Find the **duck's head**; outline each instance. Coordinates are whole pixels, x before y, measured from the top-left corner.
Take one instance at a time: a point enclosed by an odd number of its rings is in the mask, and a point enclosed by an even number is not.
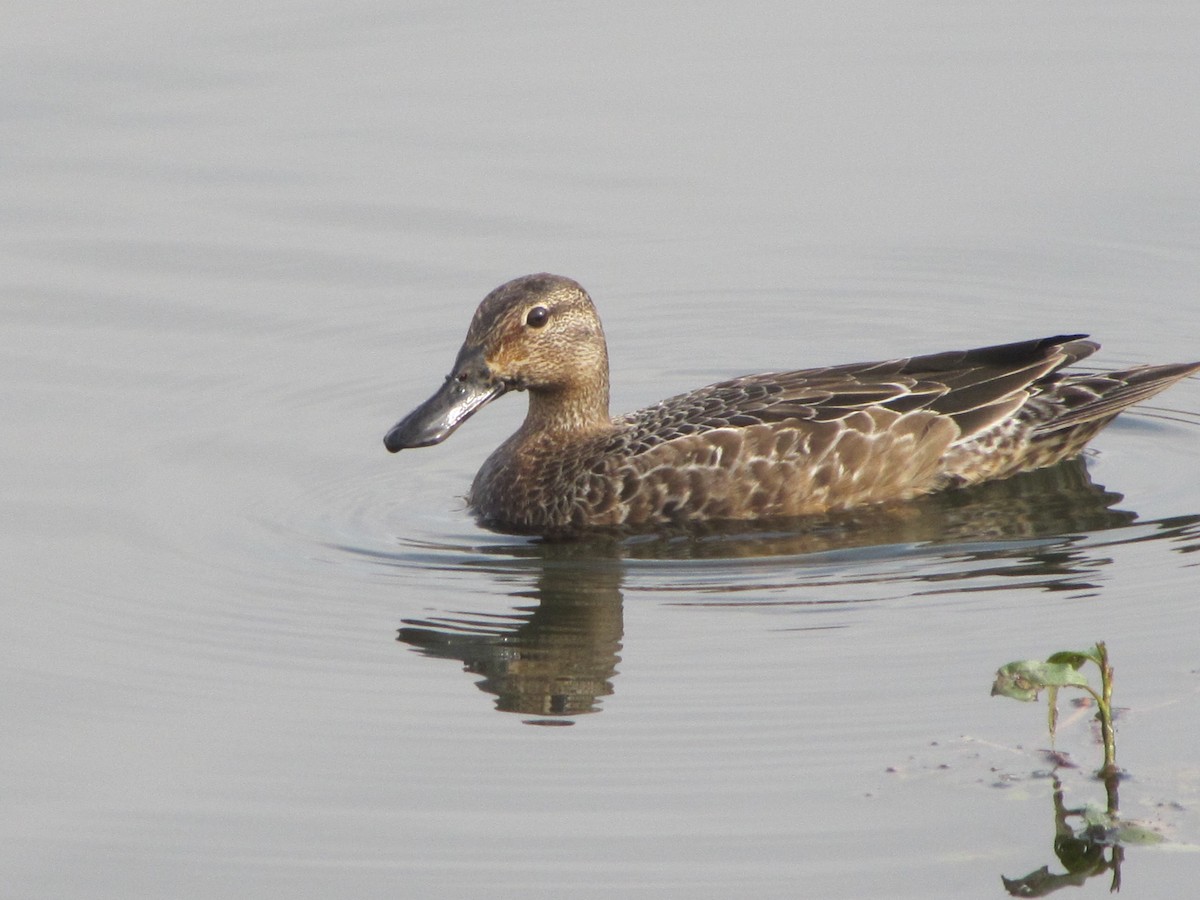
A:
[[[570,278],[538,273],[515,279],[496,288],[479,304],[454,365],[441,388],[432,397],[396,424],[383,439],[389,451],[433,445],[446,439],[467,418],[484,405],[510,390],[529,391],[531,399],[527,425],[539,428],[580,429],[608,422],[608,364],[605,338],[595,307],[585,290]]]

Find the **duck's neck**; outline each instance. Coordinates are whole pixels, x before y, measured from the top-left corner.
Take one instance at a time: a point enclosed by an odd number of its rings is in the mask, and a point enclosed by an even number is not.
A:
[[[609,409],[609,388],[607,370],[586,382],[575,382],[561,387],[529,389],[529,409],[522,430],[528,434],[553,432],[588,433],[611,428]]]

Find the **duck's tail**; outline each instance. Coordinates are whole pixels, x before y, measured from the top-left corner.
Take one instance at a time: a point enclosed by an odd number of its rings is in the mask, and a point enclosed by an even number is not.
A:
[[[1118,414],[1200,370],[1200,363],[1142,366],[1122,371],[1091,374],[1062,372],[1061,365],[1090,353],[1095,346],[1081,340],[1063,344],[1065,362],[1030,385],[1028,398],[1012,417],[960,444],[945,456],[943,472],[948,484],[968,485],[1050,465],[1079,454],[1093,437]]]
[[[1051,414],[1035,426],[1033,433],[1035,439],[1092,425],[1092,434],[1124,410],[1153,396],[1193,373],[1200,371],[1200,362],[1195,363],[1141,366],[1123,371],[1092,374],[1065,374],[1046,385],[1038,398],[1044,402]]]

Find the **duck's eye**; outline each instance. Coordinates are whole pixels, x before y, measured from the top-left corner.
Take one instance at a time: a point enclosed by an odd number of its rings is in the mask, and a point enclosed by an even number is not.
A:
[[[549,309],[543,306],[536,306],[529,310],[526,317],[526,324],[531,327],[536,328],[540,328],[544,326],[550,317],[550,313]]]

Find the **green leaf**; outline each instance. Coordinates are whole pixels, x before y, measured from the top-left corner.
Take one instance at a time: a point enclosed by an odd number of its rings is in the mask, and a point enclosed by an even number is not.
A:
[[[1146,826],[1126,823],[1119,826],[1115,829],[1113,836],[1115,842],[1124,845],[1143,845],[1163,843],[1167,838]]]
[[[1043,688],[1074,686],[1087,687],[1087,679],[1076,671],[1076,667],[1070,663],[1030,660],[1010,662],[998,670],[991,692],[993,696],[1000,695],[1024,701],[1035,701]]]
[[[1091,651],[1060,651],[1048,657],[1047,662],[1054,664],[1062,664],[1069,665],[1076,669],[1080,668],[1086,663],[1090,661],[1099,665],[1098,657],[1094,649]]]
[[[1082,810],[1082,817],[1084,822],[1089,826],[1102,828],[1107,831],[1115,827],[1116,821],[1113,816],[1106,808],[1093,803],[1087,803]]]

